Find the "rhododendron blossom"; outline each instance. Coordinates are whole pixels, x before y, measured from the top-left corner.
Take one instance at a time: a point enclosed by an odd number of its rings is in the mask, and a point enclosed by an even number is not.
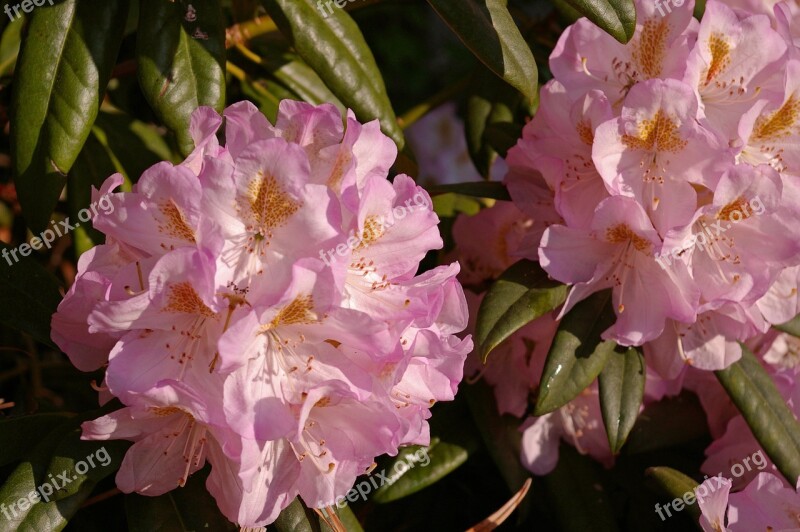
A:
[[[795,6],[776,6],[774,17],[758,6],[730,6],[711,0],[700,23],[692,18],[693,1],[676,7],[663,16],[655,11],[652,2],[638,1],[636,33],[624,46],[583,18],[565,31],[549,62],[555,78],[542,88],[542,109],[523,131],[523,137],[509,153],[508,187],[516,206],[532,219],[528,245],[520,250],[528,259],[537,260],[553,279],[572,285],[563,313],[593,292],[611,287],[616,321],[602,336],[624,345],[643,346],[651,365],[665,378],[678,377],[684,364],[710,370],[727,368],[741,356],[739,344],[796,315],[797,275],[792,273],[800,263],[800,245],[792,235],[798,222],[800,135],[800,67],[779,21],[794,13]]]
[[[453,400],[472,341],[454,336],[467,326],[467,310],[456,263],[417,274],[418,264],[428,251],[442,247],[430,197],[407,176],[386,180],[396,153],[393,143],[380,132],[377,122],[359,124],[350,112],[344,120],[333,105],[313,106],[286,100],[273,126],[248,102],[226,108],[223,145],[217,139],[223,119],[210,108],[198,108],[191,120],[195,151],[180,165],[161,163],[146,171],[131,192],[113,192],[123,182],[120,175],[111,176],[95,194],[108,194],[116,210],[96,218],[95,227],[106,234],[107,241],[82,257],[76,282],[53,317],[53,338],[81,370],[104,368],[106,389],[126,407],[82,426],[84,439],[126,439],[134,441],[116,478],[121,491],[156,495],[184,485],[188,476],[210,462],[209,489],[227,518],[247,528],[268,525],[299,494],[309,507],[323,507],[348,492],[357,477],[372,469],[376,456],[396,453],[401,445],[429,443],[428,410],[436,401]]]

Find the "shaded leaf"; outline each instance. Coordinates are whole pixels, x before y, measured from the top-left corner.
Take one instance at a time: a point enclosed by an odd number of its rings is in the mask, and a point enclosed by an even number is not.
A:
[[[688,493],[693,493],[698,484],[695,480],[677,470],[667,467],[652,467],[647,469],[646,474],[651,481],[660,491],[672,499],[683,499],[684,495]],[[684,508],[692,517],[695,522],[699,521],[701,512],[698,504],[684,505]]]
[[[65,184],[65,176],[71,168],[90,132],[119,50],[129,4],[129,0],[109,0],[97,3],[65,0],[52,6],[40,6],[33,13],[16,67],[11,108],[11,150],[16,172],[16,185],[25,218],[32,231],[36,234],[45,228]]]
[[[538,72],[532,52],[522,36],[507,7],[505,0],[463,0],[457,3],[450,0],[427,0],[439,15],[481,62],[530,100],[535,98],[537,88]]]
[[[800,472],[800,425],[767,372],[746,346],[742,345],[742,358],[724,370],[715,371],[715,374],[733,402],[742,414],[753,434],[779,470],[792,486],[796,485]]]
[[[675,397],[668,397],[647,406],[639,416],[631,431],[623,454],[638,454],[661,450],[680,445],[709,436],[705,413],[696,396],[690,392],[685,392]]]
[[[476,168],[481,175],[488,178],[492,164],[498,155],[492,144],[488,142],[486,132],[490,125],[501,124],[507,124],[512,125],[515,110],[518,106],[522,97],[520,93],[494,76],[476,76],[477,89],[468,97],[465,125],[465,130],[469,154]]]
[[[607,289],[593,294],[575,305],[562,319],[548,354],[541,380],[534,415],[540,416],[560,408],[576,397],[593,382],[603,369],[609,357],[616,347],[616,343],[610,340],[602,341],[600,335],[614,323],[615,318],[611,305],[611,290]]]
[[[51,318],[62,298],[57,280],[48,272],[31,256],[22,257],[18,248],[14,249],[0,242],[0,252],[4,258],[0,260],[0,322],[29,334],[39,342],[55,347],[50,338],[50,326]],[[13,260],[14,254],[20,258],[18,263]]]
[[[512,200],[506,187],[500,182],[481,181],[479,182],[474,182],[445,185],[432,185],[425,188],[431,196],[435,196],[443,194],[454,193],[466,196],[481,198],[487,198],[508,201]]]
[[[0,447],[3,451],[0,455],[0,467],[19,460],[29,453],[31,448],[31,443],[39,441],[55,430],[69,418],[69,414],[59,413],[45,413],[0,419]]]
[[[515,332],[533,320],[542,316],[561,305],[567,297],[567,287],[561,283],[551,280],[537,262],[523,259],[513,265],[503,273],[491,287],[481,303],[476,324],[475,340],[482,358],[485,361],[491,351]]]

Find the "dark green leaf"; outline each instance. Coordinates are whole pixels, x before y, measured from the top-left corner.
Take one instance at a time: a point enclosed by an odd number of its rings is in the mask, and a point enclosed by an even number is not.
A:
[[[562,319],[547,358],[542,376],[534,414],[540,416],[558,409],[576,397],[593,382],[603,369],[617,343],[609,340],[601,341],[601,334],[614,323],[615,318],[611,305],[611,290],[607,289],[592,295],[576,304]]]
[[[448,185],[432,185],[425,188],[433,196],[451,193],[480,198],[487,198],[507,201],[511,200],[507,189],[501,182],[495,182],[482,181],[478,182],[461,183]]]
[[[610,532],[618,530],[608,495],[603,480],[601,466],[589,457],[580,455],[572,446],[562,444],[559,450],[559,459],[555,470],[544,478],[549,508],[558,524],[558,530],[562,532],[584,532],[590,530],[594,532]]]
[[[644,356],[639,348],[632,347],[628,348],[618,347],[609,357],[605,367],[598,377],[600,404],[604,422],[611,450],[615,454],[619,453],[635,423],[643,400],[646,376]]]
[[[23,462],[13,471],[0,490],[0,502],[11,514],[12,529],[29,531],[48,530],[58,531],[63,529],[98,482],[116,471],[129,443],[121,441],[80,441],[81,422],[101,416],[108,408],[92,412],[62,422],[43,439],[36,443]],[[22,499],[27,499],[27,503],[19,504]]]
[[[653,483],[657,486],[659,490],[672,499],[683,499],[685,494],[690,493],[694,494],[694,490],[699,484],[691,478],[676,470],[668,467],[652,467],[646,470],[646,474]],[[685,505],[684,508],[692,517],[695,522],[698,522],[701,514],[699,506],[696,503],[691,505]]]
[[[668,397],[647,406],[639,416],[630,434],[623,453],[629,455],[658,451],[677,446],[708,437],[708,429],[705,413],[696,396],[690,392],[685,392],[675,397]]]
[[[567,286],[550,279],[545,271],[541,269],[538,262],[523,259],[513,265],[501,275],[488,291],[480,306],[477,320],[475,338],[481,357],[485,361],[491,351],[521,327],[553,310],[565,301],[567,293]]]
[[[145,97],[163,123],[176,133],[181,150],[186,156],[194,147],[188,128],[192,112],[199,106],[209,106],[221,111],[225,103],[225,28],[219,0],[192,0],[196,18],[190,22],[186,18],[188,2],[184,0],[173,2],[158,0],[141,0],[137,42],[138,76]]]
[[[498,122],[500,123],[492,123],[488,124],[483,134],[484,139],[489,146],[500,154],[500,156],[505,157],[510,149],[515,146],[522,137],[523,126],[516,123]]]
[[[319,532],[320,528],[317,515],[306,507],[298,497],[280,513],[278,518],[273,525],[277,532]]]
[[[727,392],[733,402],[742,414],[753,434],[784,477],[794,486],[800,476],[800,425],[768,374],[756,358],[746,347],[742,344],[742,358],[737,362],[726,369],[715,372],[718,379]]]
[[[502,82],[496,76],[477,76],[477,90],[467,99],[467,110],[465,124],[465,129],[468,149],[473,162],[481,175],[488,178],[491,167],[498,153],[487,140],[486,131],[490,125],[499,124],[512,124],[515,110],[518,106],[521,99],[521,94],[508,85]]]
[[[353,110],[362,121],[379,119],[383,131],[393,139],[401,150],[404,145],[404,138],[389,100],[381,74],[359,28],[347,12],[342,9],[334,9],[332,14],[326,17],[321,13],[315,0],[263,0],[263,4],[278,26],[300,56],[319,76],[342,103]]]
[[[51,318],[62,298],[57,280],[48,272],[31,256],[22,257],[19,250],[0,243],[0,252],[3,257],[0,261],[0,322],[29,334],[39,342],[55,347],[50,338],[50,326]],[[15,257],[20,258],[19,262],[15,261]],[[30,249],[24,249],[30,254]]]
[[[634,34],[636,22],[636,12],[633,0],[565,0],[568,4],[575,8],[580,14],[586,17],[623,44],[628,42]]]
[[[129,4],[129,0],[109,0],[101,2],[78,2],[74,0],[65,0],[52,6],[43,6],[34,10],[16,67],[11,112],[11,143],[16,172],[16,185],[25,218],[33,232],[39,232],[46,227],[65,183],[65,176],[71,168],[90,132],[119,50]]]
[[[530,100],[534,100],[537,90],[538,70],[532,53],[508,10],[506,0],[464,0],[457,2],[450,0],[427,0],[439,15],[481,62]]]
[[[154,497],[131,494],[125,496],[125,508],[129,532],[152,532],[156,531],[171,532],[175,531],[186,532],[196,532],[207,530],[217,532],[234,531],[239,529],[221,514],[214,499],[204,485],[211,469],[208,465],[199,471],[191,475],[183,488],[178,488],[160,496]]]
[[[4,76],[13,72],[17,59],[21,43],[22,31],[25,21],[24,17],[20,17],[9,24],[4,30],[2,34],[2,39],[0,39],[0,76]]]

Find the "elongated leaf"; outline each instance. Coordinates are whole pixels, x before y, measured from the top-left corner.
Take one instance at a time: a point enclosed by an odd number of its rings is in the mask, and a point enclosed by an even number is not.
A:
[[[151,497],[135,494],[125,495],[125,507],[129,532],[175,531],[184,532],[204,531],[202,530],[226,532],[239,529],[222,515],[214,499],[205,487],[205,483],[211,468],[207,466],[189,477],[185,486],[156,497]]]
[[[534,411],[535,415],[540,416],[559,408],[578,396],[599,375],[616,346],[615,341],[601,341],[601,333],[613,324],[615,318],[611,305],[611,290],[607,289],[593,294],[573,307],[562,320],[548,355],[540,384],[539,393]]]
[[[449,0],[427,0],[439,15],[481,62],[530,100],[534,100],[537,89],[538,72],[533,55],[507,8],[505,0],[463,0],[456,2]]]
[[[685,392],[675,397],[669,397],[647,406],[639,416],[629,436],[623,453],[628,455],[652,452],[683,445],[696,441],[702,441],[708,438],[708,428],[705,413],[695,394]]]
[[[499,182],[491,182],[482,181],[478,182],[461,183],[448,185],[434,185],[425,188],[433,196],[451,193],[480,198],[487,198],[508,201],[512,200],[505,186]]]
[[[793,487],[800,476],[800,425],[772,380],[753,354],[743,345],[741,359],[726,369],[715,372],[718,379],[727,392],[733,402],[742,414],[753,434],[780,471]]]
[[[449,474],[466,462],[466,460],[480,448],[480,436],[472,421],[469,411],[462,402],[438,404],[431,420],[431,442],[428,447],[412,446],[402,449],[397,456],[373,473],[373,478],[380,487],[369,495],[370,500],[380,503],[387,503],[405,497],[433,484]],[[356,488],[363,482],[370,484],[366,479],[357,481]],[[372,490],[364,485],[365,490]]]
[[[633,0],[565,0],[568,4],[575,8],[580,14],[586,17],[621,43],[627,43],[634,34],[636,21],[636,14]]]
[[[639,348],[624,348],[619,347],[609,357],[605,367],[599,376],[599,394],[602,414],[612,452],[616,454],[620,451],[635,423],[643,400],[646,376],[644,357]]]
[[[465,129],[469,153],[476,168],[481,175],[488,178],[492,163],[499,154],[487,140],[486,133],[489,125],[502,123],[511,124],[513,120],[515,110],[518,106],[521,99],[520,93],[501,81],[496,76],[478,76],[476,91],[467,99],[467,110],[465,124]]]
[[[0,260],[0,322],[29,334],[39,342],[55,347],[50,338],[50,325],[51,317],[61,300],[58,281],[31,256],[22,256],[19,249],[14,249],[0,242],[0,252],[3,256]],[[24,248],[27,254],[31,253],[30,248]]]
[[[351,108],[362,121],[379,119],[383,131],[392,138],[401,150],[404,145],[404,138],[390,103],[381,74],[358,26],[343,9],[335,9],[327,18],[321,13],[315,0],[263,0],[263,4],[280,29],[306,63],[312,68],[345,106]]]
[[[275,529],[279,532],[320,532],[317,515],[312,511],[305,507],[298,497],[283,510],[274,524]]]
[[[583,532],[587,531],[610,532],[618,530],[603,480],[601,466],[587,456],[579,455],[573,447],[562,443],[559,452],[559,460],[555,470],[544,478],[550,510],[559,526],[557,530],[564,532]]]
[[[137,41],[138,77],[145,97],[161,121],[176,134],[180,148],[185,156],[193,149],[193,143],[188,130],[191,114],[198,106],[210,106],[221,112],[225,102],[225,29],[219,0],[192,0],[194,18],[186,16],[189,3],[185,1],[141,0]]]
[[[65,184],[65,176],[72,166],[89,134],[95,118],[120,46],[129,0],[109,0],[101,2],[79,2],[75,0],[65,0],[52,6],[46,5],[35,9],[16,67],[11,112],[11,143],[16,172],[16,186],[27,223],[35,234],[45,228]]]
[[[4,28],[0,42],[0,76],[4,76],[11,73],[14,69],[18,56],[22,38],[22,30],[25,20],[23,16],[11,22],[8,26]]]
[[[558,307],[566,300],[567,286],[549,279],[537,262],[523,259],[513,265],[501,275],[489,290],[481,304],[478,315],[475,339],[484,362],[489,353],[503,341],[526,324]]]
[[[80,440],[80,422],[95,418],[109,409],[105,408],[97,412],[92,412],[64,421],[40,442],[36,443],[28,456],[11,474],[0,490],[0,503],[12,515],[6,516],[11,530],[62,530],[100,480],[115,472],[118,468],[125,450],[131,444],[122,441],[104,442]],[[22,498],[28,501],[20,504]]]
[[[677,470],[667,467],[652,467],[647,469],[646,474],[657,487],[661,491],[672,499],[683,499],[687,493],[694,495],[694,490],[699,484],[691,478]],[[684,505],[684,509],[690,514],[696,523],[699,519],[701,514],[699,505],[695,504],[688,505]]]

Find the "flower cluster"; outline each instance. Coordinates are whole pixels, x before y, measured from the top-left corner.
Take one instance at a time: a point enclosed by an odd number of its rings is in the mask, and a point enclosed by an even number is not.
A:
[[[405,175],[386,180],[397,150],[375,122],[360,124],[350,112],[344,121],[335,106],[283,101],[274,126],[249,103],[233,104],[222,117],[208,107],[196,110],[190,125],[196,148],[182,164],[159,163],[145,172],[131,192],[114,192],[124,179],[112,175],[94,196],[108,196],[115,209],[93,221],[107,241],[81,256],[78,277],[53,318],[53,338],[80,370],[106,369],[102,399],[118,398],[125,407],[82,426],[84,439],[132,439],[116,480],[121,491],[157,495],[183,485],[189,475],[211,462],[207,487],[228,519],[243,526],[262,526],[273,521],[298,494],[309,507],[323,507],[349,491],[357,476],[373,469],[375,456],[395,453],[402,444],[428,444],[430,406],[454,397],[472,341],[454,336],[467,326],[467,310],[456,263],[417,274],[420,259],[442,245],[429,195]]]
[[[643,346],[650,364],[665,378],[675,378],[687,364],[709,371],[726,367],[742,356],[738,342],[766,331],[771,324],[786,322],[798,313],[798,271],[800,244],[792,233],[800,219],[797,198],[800,191],[800,62],[792,35],[782,16],[797,8],[790,2],[777,5],[773,17],[736,8],[711,0],[700,23],[692,17],[694,2],[688,2],[662,17],[650,1],[637,2],[637,30],[628,45],[622,45],[587,20],[581,19],[563,33],[549,61],[555,79],[542,88],[540,109],[508,156],[509,173],[505,179],[515,204],[533,220],[526,257],[537,260],[553,278],[573,286],[561,314],[592,293],[611,287],[616,321],[603,335],[624,345]]]

